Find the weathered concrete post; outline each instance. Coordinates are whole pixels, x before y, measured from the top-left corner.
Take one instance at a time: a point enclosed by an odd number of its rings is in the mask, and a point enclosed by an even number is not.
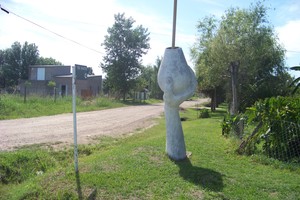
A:
[[[186,158],[186,151],[184,137],[180,118],[179,113],[179,105],[184,101],[193,95],[197,84],[195,75],[192,69],[188,66],[181,48],[175,47],[177,48],[166,48],[164,55],[158,74],[158,83],[160,87],[164,93],[163,100],[164,98],[164,107],[166,122],[166,151],[169,157],[174,160],[181,160]]]

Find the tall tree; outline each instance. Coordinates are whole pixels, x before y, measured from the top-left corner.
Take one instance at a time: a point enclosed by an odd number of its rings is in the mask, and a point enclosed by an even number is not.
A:
[[[3,59],[1,64],[2,72],[4,78],[3,82],[5,83],[5,87],[12,86],[12,87],[17,85],[21,79],[28,79],[28,66],[36,63],[39,56],[39,54],[38,47],[34,44],[28,44],[28,42],[26,42],[22,45],[18,42],[14,42],[10,48],[6,49],[2,52],[2,59]]]
[[[136,87],[136,89],[141,91],[142,90],[146,88],[146,89],[151,90],[153,83],[153,77],[154,71],[153,67],[149,65],[150,66],[143,67],[145,66],[141,66],[141,72],[138,78],[138,83]]]
[[[133,18],[125,18],[125,15],[120,13],[115,15],[115,22],[112,27],[108,28],[103,45],[106,52],[106,54],[103,58],[103,63],[101,63],[101,67],[106,74],[106,80],[111,90],[120,93],[123,97],[124,101],[127,93],[135,86],[137,76],[140,74],[141,64],[141,59],[142,55],[146,54],[148,49],[150,48],[149,41],[150,40],[148,30],[144,28],[140,25],[136,27],[133,27],[134,22]]]
[[[267,20],[267,8],[263,6],[261,2],[251,5],[249,9],[230,8],[225,14],[219,22],[215,20],[206,20],[200,21],[206,26],[200,26],[204,29],[198,29],[202,35],[208,36],[203,39],[199,37],[197,43],[192,50],[197,67],[198,77],[204,79],[207,83],[207,88],[214,88],[214,82],[219,86],[222,80],[228,83],[223,85],[227,93],[231,108],[231,114],[236,114],[238,110],[242,110],[249,106],[259,98],[263,98],[274,95],[280,95],[285,94],[287,86],[287,72],[284,66],[284,50],[280,45],[272,27]],[[270,93],[265,93],[263,85],[269,85],[274,84],[272,88],[277,90]],[[218,76],[223,78],[216,79],[216,71]],[[208,34],[214,27],[212,34]],[[282,88],[274,87],[280,85]]]
[[[163,92],[160,87],[159,87],[157,78],[159,69],[162,61],[162,58],[161,57],[157,57],[157,58],[154,65],[153,66],[152,82],[151,93],[151,97],[154,98],[159,99],[163,99]]]
[[[143,65],[141,68],[141,72],[138,78],[138,83],[135,89],[139,91],[140,91],[146,88],[150,93],[150,97],[153,98],[158,99],[162,99],[163,97],[163,92],[160,88],[158,84],[157,77],[162,58],[158,57],[157,58],[154,65],[151,66],[151,65],[144,67]]]
[[[223,88],[226,83],[226,79],[228,78],[228,74],[224,74],[224,67],[217,62],[216,63],[216,58],[212,56],[215,47],[214,43],[214,39],[216,36],[218,29],[218,23],[217,19],[213,16],[207,16],[197,24],[198,33],[199,35],[197,41],[191,49],[191,54],[196,66],[196,74],[198,81],[198,90],[211,98],[211,110],[215,111],[218,103],[218,99],[223,99],[224,93]]]

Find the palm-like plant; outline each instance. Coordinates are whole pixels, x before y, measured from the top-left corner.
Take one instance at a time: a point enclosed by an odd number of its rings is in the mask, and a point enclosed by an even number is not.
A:
[[[292,81],[291,86],[295,86],[293,85],[296,84],[294,90],[293,89],[292,94],[294,94],[300,86],[300,77],[299,77],[297,78],[296,78]],[[296,71],[300,71],[300,66],[293,66],[295,67],[291,67],[290,69]]]

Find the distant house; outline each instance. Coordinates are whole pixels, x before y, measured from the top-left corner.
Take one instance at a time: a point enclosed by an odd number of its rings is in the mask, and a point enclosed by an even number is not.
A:
[[[50,80],[56,82],[56,93],[61,96],[72,95],[72,79],[71,66],[51,65],[33,65],[29,67],[29,71],[28,80],[21,81],[20,88],[20,93],[23,94],[25,93],[25,83],[26,81],[30,83],[26,89],[28,94],[34,94],[46,96],[47,95],[52,95],[54,90],[48,86]],[[76,89],[77,95],[84,96],[82,97],[97,96],[101,94],[102,88],[102,75],[88,75],[86,80],[76,80]]]

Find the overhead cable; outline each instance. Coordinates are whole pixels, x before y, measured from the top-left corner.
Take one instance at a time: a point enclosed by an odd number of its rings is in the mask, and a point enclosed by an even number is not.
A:
[[[103,54],[103,53],[95,49],[89,47],[74,40],[66,37],[45,27],[38,24],[32,21],[17,14],[7,9],[5,9],[0,5],[1,10],[7,13],[8,14],[12,14],[19,18],[20,18],[28,22],[53,34],[64,39],[76,44],[90,50],[95,52],[98,53]]]

